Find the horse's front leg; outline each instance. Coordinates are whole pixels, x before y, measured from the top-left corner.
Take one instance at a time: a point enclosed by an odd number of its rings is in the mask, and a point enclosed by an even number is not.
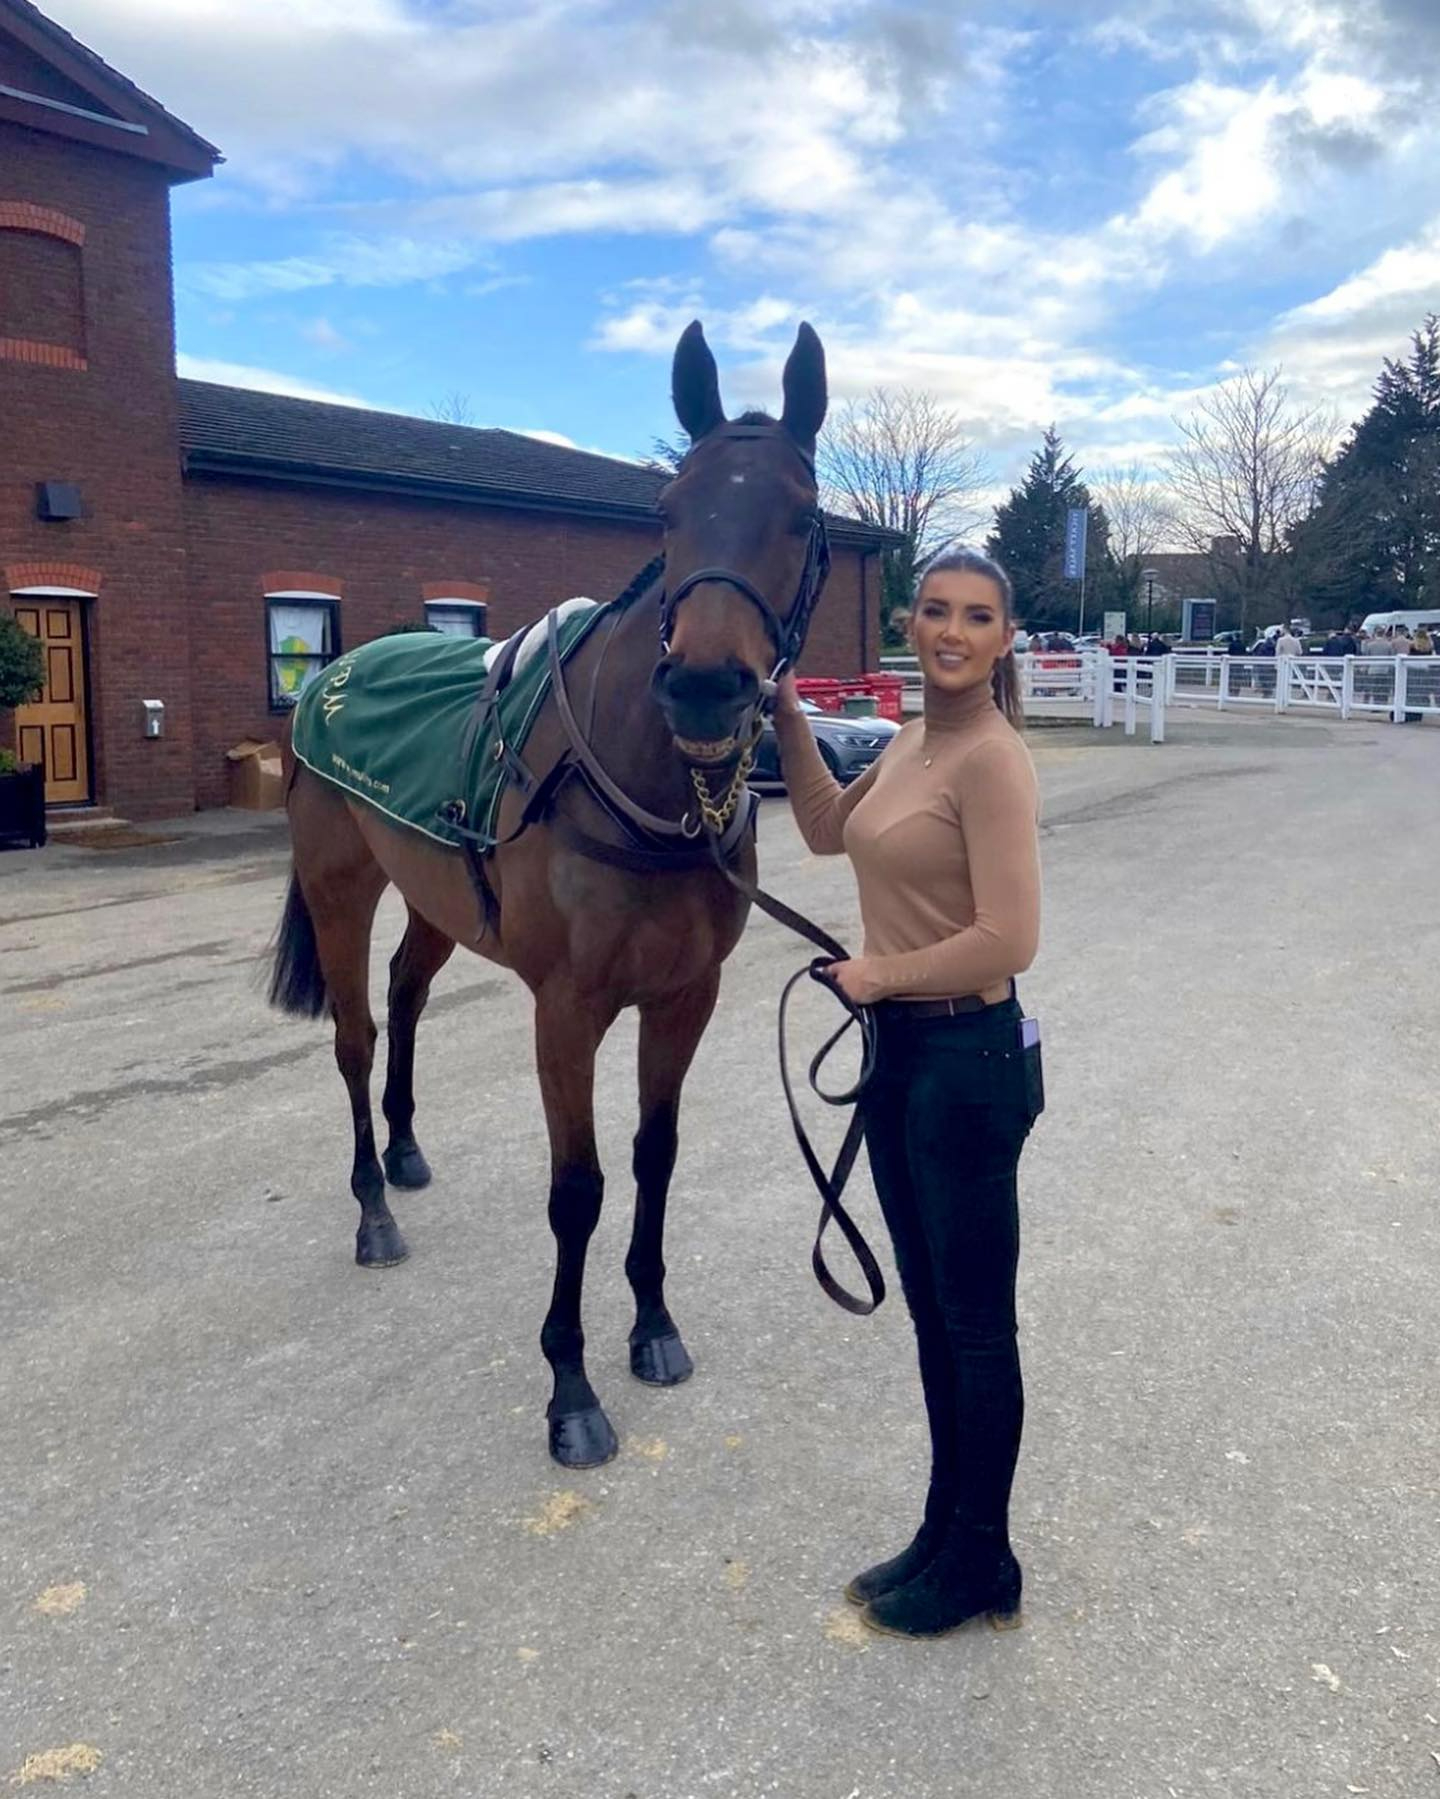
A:
[[[636,1321],[629,1340],[632,1372],[640,1379],[658,1385],[675,1385],[689,1378],[694,1366],[664,1300],[663,1240],[667,1198],[677,1152],[677,1124],[681,1090],[696,1049],[714,1009],[719,983],[719,967],[672,998],[642,1008],[639,1047],[640,1123],[634,1143],[634,1173],[638,1190],[633,1231],[625,1268],[636,1299]]]
[[[601,1212],[604,1183],[595,1145],[593,1095],[596,1050],[614,1015],[600,1012],[568,984],[552,980],[537,994],[537,1064],[551,1147],[550,1224],[556,1240],[557,1262],[552,1300],[541,1334],[541,1346],[553,1372],[554,1386],[547,1412],[550,1452],[556,1461],[569,1468],[594,1467],[610,1460],[618,1451],[617,1437],[585,1373],[581,1308],[586,1252]]]

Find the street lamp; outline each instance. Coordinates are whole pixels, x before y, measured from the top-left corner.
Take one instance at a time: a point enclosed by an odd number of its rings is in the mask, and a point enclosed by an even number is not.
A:
[[[1157,578],[1157,571],[1150,569],[1146,569],[1141,572],[1146,585],[1147,612],[1146,623],[1147,634],[1153,635],[1153,597],[1154,585]]]

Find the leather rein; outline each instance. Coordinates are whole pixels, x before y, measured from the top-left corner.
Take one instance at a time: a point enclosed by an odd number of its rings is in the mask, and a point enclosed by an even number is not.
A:
[[[747,750],[724,804],[707,803],[707,784],[695,768],[698,810],[677,821],[654,813],[630,797],[602,765],[577,720],[565,679],[556,613],[547,616],[547,653],[554,700],[569,747],[542,780],[501,736],[495,751],[525,802],[518,824],[503,839],[471,831],[458,816],[447,821],[461,839],[489,917],[495,918],[495,903],[483,870],[483,858],[542,818],[571,849],[593,860],[635,872],[682,871],[710,864],[748,901],[822,952],[786,982],[779,1005],[778,1044],[782,1089],[798,1145],[822,1201],[811,1261],[816,1279],[829,1298],[855,1316],[871,1315],[885,1299],[885,1283],[875,1256],[840,1199],[863,1139],[863,1119],[857,1102],[875,1067],[876,1039],[873,1014],[852,1002],[825,974],[831,963],[848,959],[849,951],[822,928],[738,873],[733,865],[742,840],[753,828],[759,799],[743,782],[750,765]],[[727,584],[759,609],[777,655],[765,696],[773,699],[774,684],[799,657],[832,563],[823,515],[817,506],[795,597],[783,618],[747,576],[718,566],[698,569],[661,595],[660,648],[667,654],[677,608],[686,595],[702,584]],[[788,1010],[794,989],[809,976],[840,1000],[848,1015],[811,1060],[808,1072],[810,1087],[827,1105],[855,1107],[838,1154],[827,1172],[804,1129],[791,1079],[786,1037]],[[629,841],[612,845],[588,834],[557,810],[558,791],[574,772]],[[823,1063],[853,1025],[861,1031],[862,1057],[859,1079],[845,1092],[829,1093],[818,1082]],[[832,1276],[824,1259],[823,1238],[832,1221],[844,1237],[870,1289],[868,1300],[850,1293]],[[517,635],[497,659],[476,707],[475,730],[494,714],[520,642]],[[777,438],[795,451],[814,479],[814,461],[780,426],[731,425],[718,434],[723,438]],[[641,571],[625,592],[634,595],[664,573],[663,554]]]

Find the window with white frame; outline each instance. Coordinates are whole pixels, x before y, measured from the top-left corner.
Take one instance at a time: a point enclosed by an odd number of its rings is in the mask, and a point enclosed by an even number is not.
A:
[[[287,593],[266,595],[269,698],[272,709],[281,710],[293,707],[310,682],[339,653],[336,602],[331,596],[308,593]]]
[[[481,602],[444,598],[425,602],[425,622],[431,630],[456,637],[482,637],[486,634],[487,606]]]

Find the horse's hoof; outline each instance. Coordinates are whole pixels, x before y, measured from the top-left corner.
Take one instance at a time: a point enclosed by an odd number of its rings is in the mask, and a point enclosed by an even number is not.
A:
[[[580,1412],[560,1415],[549,1419],[549,1444],[551,1457],[564,1468],[581,1469],[599,1466],[612,1460],[618,1452],[618,1439],[603,1409],[599,1405]]]
[[[391,1218],[374,1225],[362,1225],[357,1232],[356,1245],[356,1261],[359,1266],[367,1268],[378,1268],[394,1266],[408,1257],[408,1248],[397,1223]]]
[[[678,1385],[690,1378],[694,1371],[694,1364],[679,1335],[671,1334],[662,1337],[634,1342],[630,1345],[630,1361],[632,1373],[645,1383],[663,1386]]]
[[[419,1189],[429,1184],[432,1178],[431,1170],[425,1157],[416,1143],[393,1145],[385,1151],[383,1159],[386,1180],[392,1186],[405,1189]]]

